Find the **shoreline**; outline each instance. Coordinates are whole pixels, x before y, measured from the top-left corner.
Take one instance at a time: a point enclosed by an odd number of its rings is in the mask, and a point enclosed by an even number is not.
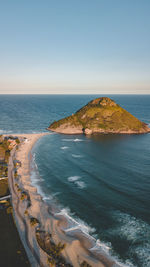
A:
[[[96,240],[92,237],[85,233],[83,233],[70,217],[63,214],[61,210],[56,211],[54,207],[46,203],[38,192],[36,187],[32,184],[31,177],[32,148],[39,139],[44,136],[51,133],[42,133],[40,134],[15,134],[21,139],[21,143],[18,150],[16,150],[16,159],[21,161],[21,167],[18,168],[18,179],[13,178],[13,186],[18,196],[18,200],[12,195],[12,199],[15,219],[17,220],[17,228],[19,228],[19,232],[32,266],[50,266],[47,262],[47,258],[48,256],[39,245],[37,241],[35,228],[31,227],[30,222],[31,217],[37,219],[41,229],[52,236],[52,239],[55,244],[62,243],[66,245],[62,252],[62,254],[68,263],[76,267],[82,266],[81,264],[85,261],[93,267],[117,267],[121,266],[109,255],[104,251],[102,247],[97,247]],[[21,200],[21,194],[18,189],[27,194],[30,205],[28,199]],[[21,216],[19,217],[24,217],[24,223],[18,218],[17,209]],[[30,248],[33,254],[31,255],[28,250]],[[26,140],[22,140],[25,136]]]
[[[54,132],[66,135],[83,135],[83,134],[88,136],[95,135],[102,135],[100,134],[107,135],[109,134],[114,135],[138,135],[150,133],[150,128],[144,129],[139,131],[129,130],[114,131],[112,130],[107,131],[103,129],[96,129],[94,130],[86,128],[85,130],[73,127],[68,127],[63,126],[62,128],[61,126],[56,129],[51,128],[47,128],[48,131],[53,132]]]

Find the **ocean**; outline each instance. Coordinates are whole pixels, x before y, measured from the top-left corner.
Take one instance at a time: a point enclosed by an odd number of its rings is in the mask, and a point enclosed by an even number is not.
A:
[[[150,134],[136,135],[97,135],[89,138],[83,135],[64,135],[51,133],[38,141],[33,149],[33,162],[35,169],[32,173],[32,183],[37,186],[39,192],[47,203],[53,202],[60,207],[65,216],[70,216],[76,220],[80,228],[97,239],[97,244],[126,266],[131,266],[146,267],[150,266],[150,154]],[[63,117],[70,115],[91,100],[102,95],[0,95],[0,134],[23,133],[38,133],[46,130],[50,123]],[[150,95],[108,95],[120,105],[141,120],[150,125]]]

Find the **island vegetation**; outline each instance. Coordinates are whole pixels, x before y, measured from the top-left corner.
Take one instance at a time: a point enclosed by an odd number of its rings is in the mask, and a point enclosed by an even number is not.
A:
[[[49,127],[48,130],[66,134],[79,134],[86,133],[84,134],[105,133],[115,133],[130,134],[135,133],[137,134],[150,132],[150,128],[148,128],[147,124],[141,121],[117,104],[114,101],[107,97],[102,97],[93,100],[79,110],[74,114],[58,121],[54,121]]]

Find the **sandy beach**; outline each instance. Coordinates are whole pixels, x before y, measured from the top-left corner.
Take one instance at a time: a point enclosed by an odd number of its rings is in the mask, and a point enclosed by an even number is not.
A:
[[[60,242],[66,245],[62,252],[63,257],[65,258],[66,262],[76,267],[80,267],[83,262],[85,261],[93,267],[102,267],[106,266],[109,267],[120,266],[105,251],[102,247],[96,244],[96,240],[87,234],[83,233],[75,221],[60,210],[44,202],[41,196],[37,193],[37,189],[32,185],[30,177],[32,154],[31,152],[32,148],[37,141],[49,133],[41,133],[39,134],[17,134],[21,141],[19,148],[12,157],[20,161],[22,166],[18,168],[18,178],[16,179],[12,176],[12,183],[9,181],[12,194],[12,199],[16,224],[30,261],[33,266],[50,266],[47,262],[47,255],[39,245],[36,238],[36,233],[35,229],[39,228],[47,234],[50,234],[53,241],[56,245]],[[39,221],[35,228],[30,225],[30,218],[35,218]],[[28,196],[22,200],[22,191]]]

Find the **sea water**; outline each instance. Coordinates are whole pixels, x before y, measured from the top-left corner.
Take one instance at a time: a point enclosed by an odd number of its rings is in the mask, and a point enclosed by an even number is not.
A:
[[[36,166],[36,170],[32,177],[33,183],[37,186],[39,191],[47,202],[52,200],[61,207],[63,214],[72,218],[77,222],[79,227],[85,232],[93,236],[97,241],[97,246],[109,251],[117,260],[129,266],[133,266],[146,267],[150,266],[150,154],[150,134],[136,135],[97,135],[89,138],[83,135],[63,135],[53,133],[44,137],[38,141],[33,150],[34,159]],[[65,96],[58,95],[48,96],[42,95],[18,96],[4,95],[0,97],[0,133],[36,133],[45,131],[51,122],[72,114],[88,102],[98,96],[87,95],[73,96],[69,95]],[[150,124],[150,96],[144,96],[128,95],[124,96],[118,95],[112,95],[111,98],[141,120]]]

